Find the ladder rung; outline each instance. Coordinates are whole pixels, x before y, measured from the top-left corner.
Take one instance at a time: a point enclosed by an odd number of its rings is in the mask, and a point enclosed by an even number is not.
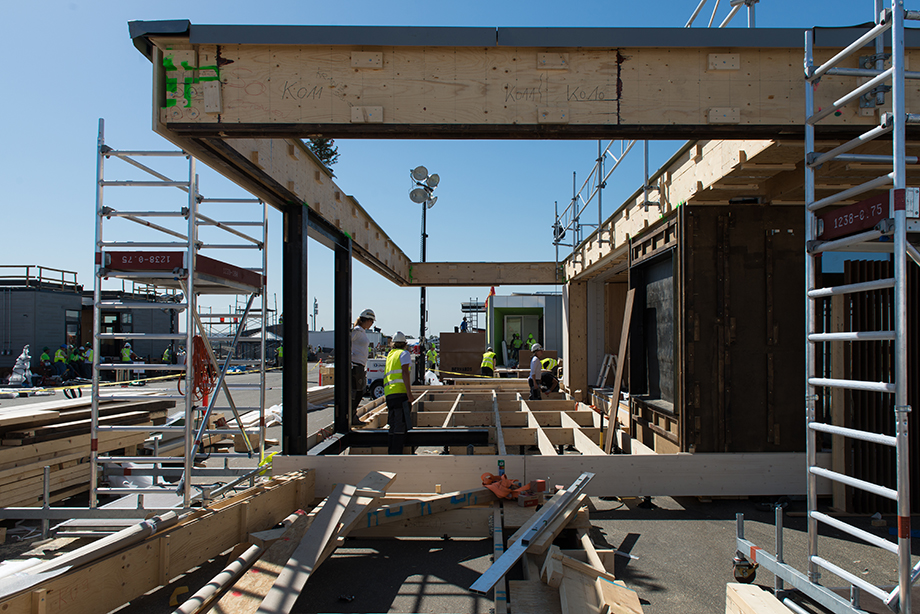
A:
[[[809,245],[809,253],[813,255],[831,251],[845,250],[854,246],[878,239],[885,234],[880,230],[875,229],[830,241],[817,241]]]
[[[246,389],[247,390],[258,389],[262,388],[260,384],[227,384],[231,390],[238,389],[242,390]]]
[[[188,303],[154,302],[130,302],[108,301],[100,301],[97,306],[112,309],[128,309],[132,310],[139,309],[166,309],[183,310],[188,307]]]
[[[856,332],[818,333],[808,335],[809,341],[816,343],[834,341],[887,341],[896,339],[894,331],[858,331]]]
[[[898,494],[896,490],[892,489],[843,474],[818,467],[813,466],[809,468],[810,473],[834,481],[893,500],[897,500]]]
[[[888,184],[892,183],[893,179],[894,173],[892,172],[835,194],[807,205],[807,209],[812,212],[822,208],[864,193]]]
[[[864,431],[822,423],[812,422],[807,425],[812,430],[828,433],[834,435],[838,435],[869,442],[895,447],[897,443],[896,437]]]
[[[100,185],[105,186],[141,187],[188,187],[191,183],[187,181],[139,181],[135,180],[117,181],[99,181]]]
[[[874,585],[861,578],[818,556],[811,556],[810,560],[819,566],[843,579],[880,600],[884,602],[888,598],[888,594]]]
[[[186,365],[135,363],[101,363],[97,367],[102,370],[144,370],[148,369],[153,370],[161,370],[186,371]]]
[[[811,298],[820,298],[829,296],[846,294],[891,288],[895,286],[895,280],[891,278],[838,286],[815,289],[809,291],[807,295]]]
[[[124,217],[128,216],[135,217],[184,217],[187,215],[180,211],[129,211],[108,209],[103,212],[106,217]]]
[[[819,387],[833,387],[874,392],[878,392],[895,393],[895,384],[882,382],[871,382],[856,380],[835,379],[823,378],[809,378],[808,385]]]
[[[188,242],[181,242],[175,241],[169,242],[165,241],[161,242],[144,242],[122,241],[102,241],[97,244],[99,247],[111,248],[115,247],[132,249],[139,248],[171,248],[175,247],[188,249]]]
[[[816,511],[811,511],[810,516],[816,520],[849,534],[862,540],[867,543],[874,545],[895,554],[898,552],[898,545],[873,534],[858,528],[850,524]]]

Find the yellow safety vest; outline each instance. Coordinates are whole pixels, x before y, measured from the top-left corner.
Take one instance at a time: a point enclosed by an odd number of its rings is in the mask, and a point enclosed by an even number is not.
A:
[[[131,355],[131,349],[127,347],[123,347],[121,350],[121,360],[124,362],[130,362],[131,360],[130,353]]]
[[[541,361],[542,368],[545,370],[551,370],[556,367],[558,363],[555,359],[551,358],[546,358]]]
[[[496,355],[495,352],[485,352],[482,359],[481,368],[485,368],[494,369],[494,360]]]
[[[402,367],[400,359],[405,350],[399,349],[393,349],[387,356],[385,365],[384,392],[385,396],[396,394],[407,394],[407,389],[403,377]]]
[[[64,350],[60,349],[58,349],[55,353],[54,358],[54,362],[66,362],[66,358]]]
[[[93,361],[93,351],[94,350],[91,349],[87,350],[84,356],[84,362],[92,363]]]

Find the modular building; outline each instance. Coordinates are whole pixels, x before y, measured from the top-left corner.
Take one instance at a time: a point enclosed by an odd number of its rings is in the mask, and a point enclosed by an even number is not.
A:
[[[62,344],[80,345],[81,333],[82,286],[77,283],[76,273],[42,266],[20,266],[0,265],[0,371],[6,373],[12,368],[25,345],[30,345],[31,369],[36,373],[43,346],[50,347],[51,353]]]
[[[558,357],[563,357],[563,344],[562,295],[554,292],[544,294],[514,294],[506,296],[491,296],[488,302],[486,318],[486,335],[487,343],[492,345],[496,352],[499,364],[507,365],[510,358],[511,344],[514,334],[518,334],[525,343],[531,336],[547,350],[557,352]],[[501,349],[504,341],[507,354]]]

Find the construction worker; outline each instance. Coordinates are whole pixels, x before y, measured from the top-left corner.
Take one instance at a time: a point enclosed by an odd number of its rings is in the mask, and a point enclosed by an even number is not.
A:
[[[544,371],[548,371],[554,376],[558,375],[557,374],[556,370],[559,362],[555,359],[550,357],[548,357],[541,360],[541,366]]]
[[[551,372],[544,370],[541,374],[541,388],[542,392],[550,393],[559,391],[559,384],[558,380]]]
[[[138,358],[136,354],[133,351],[130,342],[126,342],[121,350],[120,355],[122,363],[129,363]],[[127,370],[120,370],[119,374],[121,377],[119,381],[125,381],[130,379],[130,372]]]
[[[388,412],[389,434],[388,454],[403,454],[405,436],[411,424],[411,405],[414,399],[411,389],[411,356],[406,350],[406,339],[405,334],[399,331],[394,334],[392,343],[393,347],[387,356],[385,365],[384,386],[385,400]]]
[[[374,312],[370,309],[365,309],[357,319],[351,333],[351,353],[352,399],[352,409],[351,413],[352,425],[359,424],[358,420],[357,409],[364,395],[367,383],[366,367],[368,358],[368,348],[370,344],[366,331],[374,324],[376,317]]]
[[[59,376],[63,376],[66,371],[67,351],[67,344],[61,344],[54,354],[53,366],[55,375]]]
[[[437,364],[438,356],[436,346],[432,345],[427,352],[427,358],[428,368],[432,370],[436,368]]]
[[[52,373],[52,361],[51,357],[49,353],[49,348],[45,346],[40,357],[40,364],[43,376],[50,376]]]
[[[468,325],[467,318],[465,317],[464,316],[460,325],[460,332],[463,333],[468,332]]]
[[[527,341],[526,339],[525,347],[530,348],[534,345],[533,344],[537,343],[535,339],[534,338],[532,333],[529,333]]]
[[[481,375],[488,377],[493,377],[495,365],[495,359],[496,355],[491,345],[488,345],[482,359],[481,366]]]
[[[275,361],[276,367],[283,368],[283,344],[277,347],[275,351],[276,356]]]
[[[162,356],[162,362],[165,364],[170,364],[172,359],[172,354],[171,347],[168,345],[165,349]]]
[[[510,346],[512,359],[516,364],[519,360],[519,354],[520,350],[523,346],[523,342],[521,339],[519,334],[515,333],[514,332]]]
[[[92,376],[92,368],[94,353],[92,346],[88,345],[83,355],[83,377],[89,380]]]
[[[541,361],[543,353],[542,345],[535,343],[530,347],[533,354],[530,365],[530,371],[528,379],[530,390],[529,400],[542,400],[541,389],[542,374]]]

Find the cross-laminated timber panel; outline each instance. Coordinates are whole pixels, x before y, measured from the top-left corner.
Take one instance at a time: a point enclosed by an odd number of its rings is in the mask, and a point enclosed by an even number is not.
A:
[[[716,454],[681,454],[663,455],[628,455],[586,456],[569,454],[556,456],[442,456],[434,455],[274,456],[273,471],[278,473],[307,468],[316,469],[316,496],[326,496],[336,484],[358,480],[372,470],[396,472],[398,478],[392,489],[402,492],[433,492],[438,484],[443,491],[474,489],[481,485],[480,476],[484,473],[497,473],[497,459],[505,460],[505,474],[523,482],[550,477],[553,483],[569,483],[585,470],[596,474],[584,492],[591,496],[714,496],[800,495],[805,493],[806,469],[804,453]],[[828,468],[831,461],[829,454],[818,454],[818,464]],[[831,490],[829,483],[819,482],[820,494],[829,495]]]
[[[217,125],[225,136],[309,136],[373,138],[669,138],[744,138],[803,133],[804,93],[801,64],[802,30],[667,29],[379,28],[235,26],[198,26],[185,22],[133,22],[130,27],[137,46],[149,55],[152,43],[167,51],[164,79],[172,80],[161,91],[157,107],[158,117],[176,133],[214,134]],[[857,35],[824,30],[816,33],[816,56],[819,63]],[[876,122],[854,108],[828,119],[831,130],[846,131]],[[828,78],[821,83],[820,99],[835,100],[848,88],[845,80]],[[908,105],[918,96],[914,87],[908,93]],[[855,67],[859,58],[853,57],[847,66]]]

